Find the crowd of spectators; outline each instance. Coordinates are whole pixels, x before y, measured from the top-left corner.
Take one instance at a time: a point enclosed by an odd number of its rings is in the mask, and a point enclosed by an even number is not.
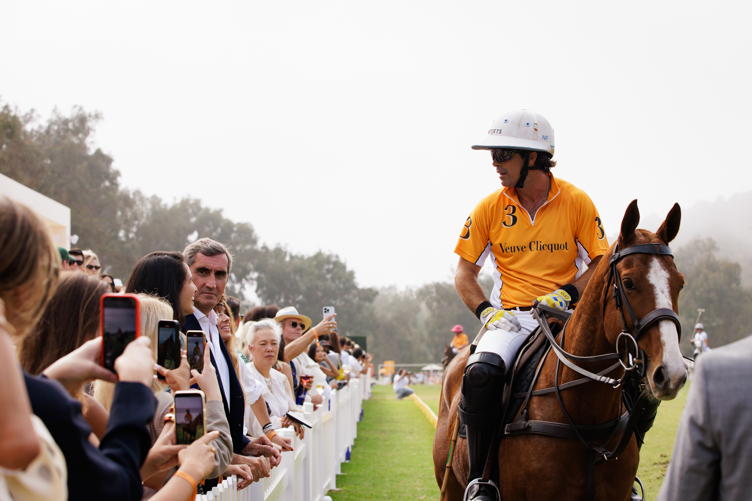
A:
[[[136,261],[126,283],[108,273],[93,250],[54,248],[43,222],[30,209],[0,195],[0,325],[0,392],[4,410],[0,417],[0,499],[28,499],[187,500],[217,484],[218,478],[236,475],[242,488],[269,475],[295,443],[280,428],[289,428],[302,438],[305,431],[296,411],[309,411],[327,403],[333,391],[372,369],[371,356],[338,331],[335,313],[316,323],[292,306],[260,305],[240,315],[240,300],[224,294],[232,269],[232,254],[222,243],[203,237],[180,251],[154,251]],[[101,297],[106,294],[128,294],[138,299],[140,336],[127,345],[110,370],[102,365]],[[174,393],[198,388],[205,397],[205,433],[190,444],[176,445]],[[158,322],[173,319],[181,327],[181,362],[170,367],[157,366]],[[184,332],[202,330],[206,341],[202,370],[190,369]]]

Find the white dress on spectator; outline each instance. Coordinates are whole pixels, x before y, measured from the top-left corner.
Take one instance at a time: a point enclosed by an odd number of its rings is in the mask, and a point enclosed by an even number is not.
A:
[[[352,358],[350,354],[345,350],[343,350],[345,349],[341,350],[340,355],[342,363],[342,367],[349,368],[350,366],[349,360]]]
[[[264,391],[264,386],[262,382],[255,378],[249,368],[250,363],[244,361],[243,358],[239,358],[239,364],[238,362],[240,381],[243,391],[245,403],[244,418],[244,434],[250,432],[248,427],[254,417],[251,407],[262,395]]]
[[[280,372],[274,369],[270,369],[270,377],[267,379],[257,370],[251,361],[247,366],[250,376],[260,383],[262,391],[261,396],[263,396],[268,408],[273,428],[277,429],[281,427],[281,419],[290,410],[294,409],[295,405],[290,396],[286,386],[288,384],[286,376]],[[251,412],[250,415],[246,415],[247,420],[246,425],[252,436],[259,436],[264,433],[258,421]]]
[[[33,501],[37,500],[54,501],[68,499],[67,472],[65,459],[61,451],[44,424],[35,414],[31,418],[34,429],[40,441],[40,453],[24,471],[0,468],[0,501]]]
[[[362,364],[354,357],[350,355],[349,361],[349,365],[351,372],[352,377],[360,377],[361,373],[363,369]]]

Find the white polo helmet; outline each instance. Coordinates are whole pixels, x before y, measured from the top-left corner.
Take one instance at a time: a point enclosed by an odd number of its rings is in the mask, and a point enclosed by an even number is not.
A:
[[[512,149],[547,152],[553,156],[554,152],[554,130],[544,116],[525,109],[506,113],[493,122],[486,138],[481,142],[471,147],[477,150],[505,148]]]
[[[704,329],[704,327],[702,323],[698,323],[695,325],[695,329]]]

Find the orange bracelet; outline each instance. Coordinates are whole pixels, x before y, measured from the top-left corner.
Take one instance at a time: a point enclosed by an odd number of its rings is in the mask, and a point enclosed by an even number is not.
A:
[[[271,440],[277,436],[276,431],[272,429],[266,432],[265,433],[266,436]]]
[[[194,495],[197,489],[197,481],[191,476],[185,472],[181,470],[177,470],[174,475],[183,479],[189,483],[194,493]]]

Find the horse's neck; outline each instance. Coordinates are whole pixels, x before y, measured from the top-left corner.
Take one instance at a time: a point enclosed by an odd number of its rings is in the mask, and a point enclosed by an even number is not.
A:
[[[571,318],[567,325],[564,343],[564,348],[571,353],[580,356],[587,356],[603,354],[613,350],[613,346],[610,346],[606,338],[603,321],[603,288],[607,287],[606,278],[608,267],[600,266],[595,271],[583,293]]]
[[[567,352],[580,356],[590,356],[611,353],[616,349],[606,339],[603,321],[603,311],[604,287],[607,287],[606,278],[608,267],[598,267],[593,275],[565,329],[563,347]],[[573,416],[576,415],[585,422],[597,422],[604,409],[608,409],[611,414],[620,404],[620,393],[607,385],[593,382],[562,391],[562,397],[567,401]],[[558,380],[559,384],[581,378],[582,376],[561,364]],[[613,360],[594,363],[575,361],[578,365],[592,372],[597,372],[612,364]],[[553,385],[555,381],[555,367],[551,366],[545,378],[548,385]],[[555,357],[548,359],[549,364],[556,365]],[[600,405],[594,406],[586,403],[598,401]],[[608,375],[614,378],[615,372]]]

